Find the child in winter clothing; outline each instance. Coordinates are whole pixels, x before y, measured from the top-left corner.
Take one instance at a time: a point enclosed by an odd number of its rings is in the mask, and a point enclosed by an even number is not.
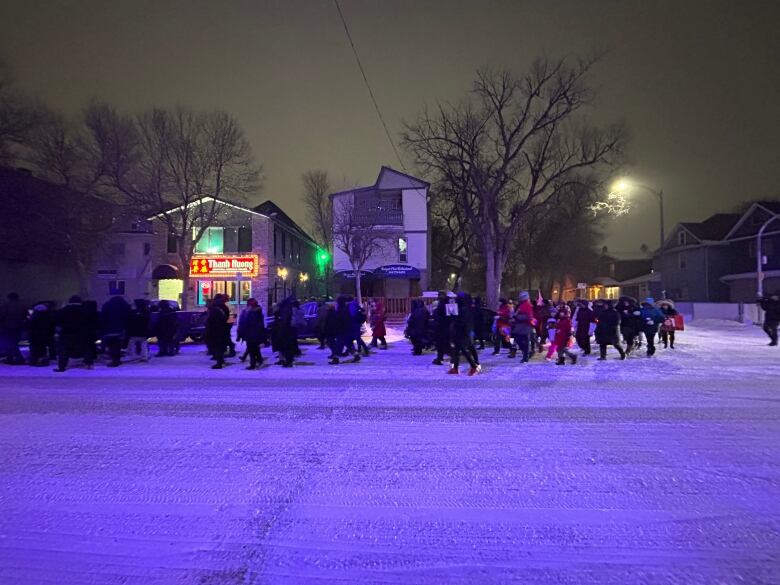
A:
[[[660,310],[664,319],[661,325],[661,339],[664,348],[670,347],[674,350],[675,332],[675,322],[674,318],[677,314],[677,312],[670,302],[662,301],[661,303]]]
[[[549,317],[545,326],[547,333],[547,338],[550,342],[550,343],[545,359],[549,361],[557,353],[558,347],[555,342],[557,321],[554,317]]]
[[[571,339],[572,329],[571,313],[569,307],[565,306],[559,310],[558,316],[558,320],[555,334],[554,343],[557,347],[558,355],[557,365],[565,365],[565,357],[570,357],[572,364],[576,364],[577,359],[577,355],[570,351],[568,347]]]

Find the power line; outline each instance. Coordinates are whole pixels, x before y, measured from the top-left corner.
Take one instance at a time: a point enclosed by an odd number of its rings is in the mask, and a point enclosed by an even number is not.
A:
[[[378,117],[384,129],[385,134],[403,170],[408,173],[390,133],[371,86],[369,82],[364,68],[360,59],[347,23],[342,11],[338,0],[333,0],[338,12],[353,53],[365,84]]]

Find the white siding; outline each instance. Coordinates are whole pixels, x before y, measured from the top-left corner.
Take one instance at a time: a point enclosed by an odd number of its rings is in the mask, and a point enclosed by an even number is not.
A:
[[[408,263],[413,266],[419,269],[427,269],[427,233],[412,233],[407,235],[408,251]]]
[[[407,231],[427,231],[427,189],[408,189],[402,191],[402,199],[404,222],[404,229]]]

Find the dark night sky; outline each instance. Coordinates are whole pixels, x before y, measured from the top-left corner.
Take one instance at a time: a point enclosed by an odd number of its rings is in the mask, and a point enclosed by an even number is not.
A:
[[[594,120],[626,119],[632,133],[632,176],[666,192],[668,227],[677,221],[695,221],[749,199],[780,195],[777,185],[780,87],[780,2],[726,2],[540,1],[536,2],[370,1],[341,0],[343,10],[391,132],[398,133],[401,120],[413,118],[425,102],[462,97],[478,67],[487,64],[522,69],[543,50],[554,56],[606,48],[611,52],[595,77],[600,96]],[[264,193],[301,220],[300,174],[310,168],[323,168],[340,181],[372,182],[381,164],[398,166],[367,96],[334,6],[330,0],[262,2],[124,1],[3,1],[0,5],[0,55],[14,68],[21,88],[68,112],[75,112],[94,96],[130,112],[155,104],[184,104],[199,108],[220,107],[238,116],[268,177]],[[657,245],[657,213],[653,199],[640,195],[632,215],[610,226],[608,244],[613,251],[635,253],[642,242]]]

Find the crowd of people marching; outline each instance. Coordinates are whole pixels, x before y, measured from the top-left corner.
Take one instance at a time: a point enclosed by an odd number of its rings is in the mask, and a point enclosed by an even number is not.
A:
[[[534,302],[525,290],[516,299],[501,299],[495,311],[485,306],[481,300],[463,292],[456,295],[442,293],[428,306],[419,299],[413,300],[404,333],[411,343],[412,354],[418,356],[427,351],[435,352],[433,364],[449,364],[448,374],[459,374],[461,361],[468,363],[468,376],[481,372],[480,351],[492,349],[494,357],[505,351],[507,358],[527,362],[538,354],[559,365],[574,364],[597,349],[600,361],[607,359],[608,351],[614,350],[621,360],[643,348],[647,357],[655,355],[658,342],[665,348],[675,349],[675,333],[684,327],[673,301],[648,298],[641,302],[629,297],[612,300],[553,302],[538,296]],[[132,305],[119,295],[111,297],[102,307],[75,294],[61,309],[48,302],[27,308],[16,293],[11,293],[0,307],[0,345],[6,364],[44,366],[55,363],[57,372],[65,372],[72,358],[80,358],[88,369],[92,369],[100,351],[108,356],[108,367],[120,366],[123,356],[144,361],[150,360],[149,338],[156,338],[158,357],[174,356],[179,350],[179,326],[175,304],[163,300],[153,307],[144,299],[135,300]],[[302,354],[298,340],[307,323],[301,303],[292,297],[275,304],[268,319],[256,299],[249,299],[235,321],[225,295],[215,295],[206,308],[203,337],[215,370],[226,366],[226,359],[237,356],[236,342],[245,342],[240,361],[249,361],[247,369],[257,369],[266,364],[261,350],[268,346],[277,357],[275,364],[290,368]],[[388,349],[385,314],[381,301],[362,304],[348,295],[333,300],[318,300],[313,333],[319,341],[319,349],[329,349],[328,364],[336,365],[346,358],[355,363],[372,354],[371,348]],[[764,312],[764,328],[772,345],[777,345],[780,316],[780,295],[774,294],[758,300]],[[30,344],[26,360],[19,347],[25,331]],[[363,340],[366,328],[372,333],[370,345]],[[237,323],[235,341],[231,328]]]

